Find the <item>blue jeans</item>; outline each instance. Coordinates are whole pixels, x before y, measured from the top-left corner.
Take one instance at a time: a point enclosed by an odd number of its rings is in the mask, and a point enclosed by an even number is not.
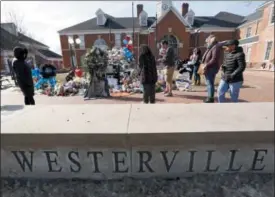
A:
[[[199,66],[194,66],[193,72],[194,76],[194,81],[197,86],[197,84],[200,85],[200,75],[198,73]]]
[[[208,70],[205,75],[206,84],[207,86],[208,98],[214,98],[215,87],[214,83],[215,85],[215,79],[217,72],[213,69],[214,70],[210,69],[212,70]]]
[[[232,83],[228,83],[223,80],[221,80],[218,89],[218,102],[220,103],[224,103],[225,101],[225,95],[228,90],[229,90],[231,98],[231,102],[238,102],[239,95],[240,89],[241,88],[243,83],[242,81],[240,82]]]

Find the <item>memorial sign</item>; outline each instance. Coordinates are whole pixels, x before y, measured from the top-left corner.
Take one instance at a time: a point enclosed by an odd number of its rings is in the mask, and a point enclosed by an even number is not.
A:
[[[165,147],[167,148],[156,147],[124,149],[78,149],[60,148],[48,150],[1,150],[1,173],[3,177],[29,177],[62,178],[68,177],[73,178],[105,179],[120,178],[125,176],[136,177],[145,177],[156,176],[175,177],[188,176],[197,173],[209,173],[264,172],[274,172],[274,150],[272,146],[262,145],[258,145],[257,148],[249,147],[233,148],[223,146],[214,148],[210,146],[206,146],[197,148],[175,147]]]

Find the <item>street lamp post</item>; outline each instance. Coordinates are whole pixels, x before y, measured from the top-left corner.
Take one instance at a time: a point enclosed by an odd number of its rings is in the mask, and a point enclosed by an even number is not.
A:
[[[199,44],[199,37],[200,29],[196,29],[195,32],[196,37],[195,44],[196,48],[200,47],[198,46]]]
[[[68,41],[70,45],[70,51],[71,57],[72,67],[75,68],[74,56],[76,59],[75,44],[79,44],[78,45],[82,42],[81,41],[79,38],[73,39],[74,38],[69,38]],[[77,60],[76,63],[77,65]]]

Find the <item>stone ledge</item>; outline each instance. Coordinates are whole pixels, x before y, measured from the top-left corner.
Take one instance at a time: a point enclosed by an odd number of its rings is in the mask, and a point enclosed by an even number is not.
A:
[[[2,146],[41,147],[45,148],[54,146],[75,147],[126,147],[130,145],[134,146],[161,145],[176,145],[197,143],[198,144],[257,143],[273,143],[274,135],[274,103],[242,103],[240,104],[193,104],[187,105],[183,104],[151,105],[84,105],[52,106],[46,105],[33,108],[24,108],[22,112],[9,115],[9,118],[1,122],[1,140]]]
[[[126,176],[139,178],[158,177],[179,177],[188,176],[198,173],[217,173],[248,172],[267,173],[274,172],[274,103],[261,103],[243,104],[232,104],[152,105],[103,105],[39,106],[18,114],[10,115],[14,118],[6,119],[1,125],[1,177],[63,178],[106,179],[119,179]]]

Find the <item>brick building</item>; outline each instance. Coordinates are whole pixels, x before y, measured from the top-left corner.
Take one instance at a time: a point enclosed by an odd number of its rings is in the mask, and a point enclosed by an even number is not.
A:
[[[22,47],[28,48],[29,52],[28,56],[31,61],[38,66],[42,64],[49,63],[54,65],[58,68],[62,68],[63,66],[63,59],[61,55],[57,54],[49,49],[49,47],[44,44],[29,37],[19,32],[17,32],[17,30],[16,26],[12,23],[1,23],[1,46],[0,44],[1,54],[0,58],[1,64],[1,72],[4,72],[9,73],[10,68],[9,68],[8,64],[8,60],[12,60],[13,58],[13,48],[17,46]]]
[[[125,35],[131,35],[133,42],[135,55],[139,55],[140,46],[145,44],[150,46],[154,53],[158,53],[159,43],[164,39],[168,40],[169,44],[174,48],[177,55],[181,58],[187,58],[194,47],[199,47],[204,53],[205,49],[205,40],[210,33],[214,33],[220,41],[236,38],[239,39],[242,45],[247,45],[249,38],[243,39],[243,30],[251,21],[251,14],[247,17],[226,12],[220,12],[214,16],[196,16],[194,12],[187,3],[183,3],[181,9],[181,13],[173,6],[171,0],[163,0],[157,3],[157,12],[156,16],[151,17],[146,13],[146,9],[141,4],[137,5],[137,12],[135,18],[129,17],[117,18],[104,13],[100,8],[96,13],[96,17],[76,25],[59,31],[64,66],[69,67],[74,60],[79,66],[81,57],[85,53],[87,49],[92,47],[98,38],[104,39],[109,48],[116,47],[121,47]],[[262,20],[263,26],[266,25],[265,19],[271,10],[269,1],[256,11],[263,10]],[[73,45],[75,53],[72,53],[71,46],[67,40],[80,38],[81,43]],[[248,60],[261,62],[262,55],[258,55]],[[273,29],[262,28],[261,34],[264,36],[267,30],[274,34],[274,26]],[[265,41],[259,42],[259,49],[265,50],[262,45]]]

